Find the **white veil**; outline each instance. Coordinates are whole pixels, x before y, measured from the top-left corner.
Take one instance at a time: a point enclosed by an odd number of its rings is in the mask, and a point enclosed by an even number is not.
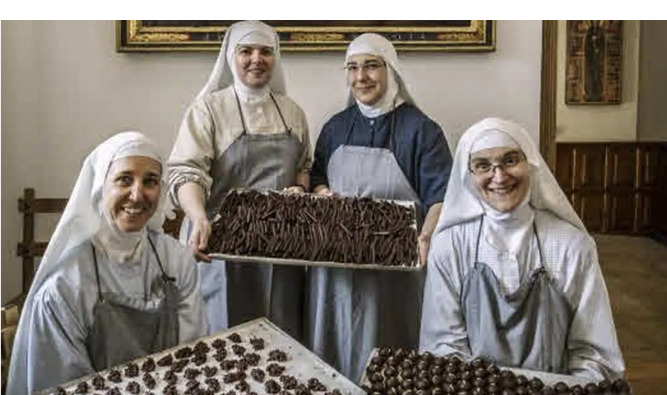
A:
[[[392,110],[395,98],[416,105],[405,84],[399,65],[397,53],[392,43],[381,35],[374,33],[364,33],[353,40],[349,45],[346,52],[345,60],[347,61],[351,56],[359,54],[367,54],[382,57],[388,66],[388,89],[384,96],[374,105],[370,106],[366,106],[362,103],[358,102],[348,87],[348,107],[356,103],[362,108],[369,107],[364,115],[373,117],[381,115]]]
[[[274,56],[274,64],[271,81],[269,83],[271,91],[285,94],[286,92],[283,69],[281,63],[279,41],[279,37],[273,28],[260,21],[242,21],[233,24],[229,27],[225,34],[216,63],[210,76],[207,82],[197,95],[197,100],[212,92],[226,88],[234,83],[234,77],[233,64],[231,63],[229,53],[233,54],[238,43],[245,37],[254,32],[259,32],[265,37],[273,38]]]
[[[57,271],[61,263],[60,259],[66,251],[92,237],[101,229],[101,224],[104,219],[101,204],[103,187],[108,169],[114,160],[130,156],[144,156],[152,158],[160,162],[162,166],[161,193],[158,207],[145,227],[161,233],[163,223],[167,173],[165,164],[154,143],[139,132],[130,131],[117,134],[100,144],[85,160],[66,207],[50,240],[26,298],[17,330],[12,353],[8,381],[7,394],[24,394],[27,390],[27,376],[30,368],[27,364],[27,350],[31,342],[28,329],[31,325],[31,311],[33,297],[50,275]]]
[[[484,214],[484,208],[471,181],[469,170],[469,159],[472,147],[482,134],[489,131],[499,131],[508,134],[519,146],[525,155],[532,171],[531,178],[531,186],[530,203],[532,207],[549,211],[561,219],[586,232],[586,228],[561,189],[528,133],[519,125],[511,121],[495,118],[487,118],[472,125],[463,135],[458,143],[451,173],[439,220],[434,233],[438,233],[444,229],[480,216]]]

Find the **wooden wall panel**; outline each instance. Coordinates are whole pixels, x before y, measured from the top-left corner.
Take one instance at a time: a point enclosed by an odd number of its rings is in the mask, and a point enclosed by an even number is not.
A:
[[[573,206],[589,231],[598,233],[606,231],[605,208],[604,196],[601,194],[592,194],[588,195],[584,194],[576,194]]]
[[[667,143],[609,143],[557,143],[557,151],[556,178],[590,232],[633,234],[662,234],[667,240]]]

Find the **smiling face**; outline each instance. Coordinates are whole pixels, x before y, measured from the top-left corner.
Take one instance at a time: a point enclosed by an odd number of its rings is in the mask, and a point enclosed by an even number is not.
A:
[[[504,147],[497,147],[480,150],[471,154],[469,166],[473,183],[483,201],[500,212],[509,212],[518,207],[527,195],[530,187],[530,166],[526,160],[524,155],[518,148]]]
[[[235,65],[237,74],[245,86],[252,88],[262,88],[271,80],[275,59],[274,51],[272,47],[260,45],[244,45],[237,46],[235,53]]]
[[[103,192],[103,204],[106,212],[110,215],[111,219],[120,230],[126,232],[135,232],[141,230],[155,212],[159,201],[161,189],[161,163],[151,158],[139,156],[132,156],[113,161],[106,176]]]
[[[346,68],[348,72],[348,83],[351,90],[356,99],[366,105],[372,105],[379,101],[387,91],[388,83],[388,78],[387,67],[382,57],[366,54],[359,54],[349,57],[346,63]]]

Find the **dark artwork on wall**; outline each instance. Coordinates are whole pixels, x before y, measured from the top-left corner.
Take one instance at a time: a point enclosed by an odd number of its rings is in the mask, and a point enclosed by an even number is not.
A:
[[[622,44],[622,20],[577,20],[567,22],[566,57],[566,80],[565,99],[567,104],[617,104],[621,103],[622,58],[621,54]]]
[[[383,35],[393,42],[398,51],[449,51],[486,52],[495,50],[495,21],[485,20],[433,20],[429,21],[381,20],[372,21],[276,20],[267,20],[266,23],[274,27],[280,37],[281,51],[344,51],[351,40],[364,32],[373,32]],[[199,21],[120,20],[116,22],[116,32],[117,52],[218,51],[227,27],[236,21],[227,20]]]

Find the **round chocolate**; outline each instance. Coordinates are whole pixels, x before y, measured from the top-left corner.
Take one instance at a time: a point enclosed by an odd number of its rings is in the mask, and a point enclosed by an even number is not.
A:
[[[522,386],[527,386],[529,383],[529,381],[526,376],[523,375],[519,375],[515,378],[517,378],[517,385]]]
[[[584,388],[587,394],[595,394],[599,393],[598,386],[594,383],[590,383],[586,385],[585,386]]]
[[[369,377],[370,382],[373,383],[381,382],[383,381],[383,377],[381,373],[376,373],[378,372],[374,373]]]
[[[458,389],[461,390],[465,390],[467,391],[472,389],[472,384],[467,380],[460,380],[457,385]]]
[[[445,377],[445,382],[448,383],[452,383],[452,384],[458,381],[458,377],[456,374],[452,373],[448,373]]]
[[[474,387],[479,388],[486,386],[487,382],[484,378],[480,377],[475,377],[477,378],[474,378],[472,383]]]
[[[541,390],[540,394],[543,395],[556,395],[556,391],[550,386],[544,386]]]
[[[598,384],[598,388],[600,392],[604,392],[611,389],[612,385],[610,384],[612,383],[607,380],[606,379],[601,381]]]
[[[476,369],[479,368],[484,368],[486,365],[484,359],[480,358],[476,358],[471,361],[472,366]]]
[[[401,383],[401,387],[405,389],[410,389],[414,387],[414,380],[410,378],[405,378]]]
[[[395,377],[390,377],[386,379],[386,385],[389,387],[397,387],[399,384],[398,379]]]
[[[439,375],[443,374],[444,370],[444,368],[440,365],[433,365],[430,369],[430,373],[433,375]]]
[[[416,383],[416,388],[419,389],[426,389],[430,387],[430,384],[428,380],[426,379],[418,379]]]
[[[532,378],[534,379],[530,380],[530,385],[531,389],[535,390],[539,390],[543,388],[544,386],[543,382],[538,378]]]
[[[554,385],[554,389],[558,392],[567,392],[569,389],[568,385],[561,381],[562,382],[558,382]]]

